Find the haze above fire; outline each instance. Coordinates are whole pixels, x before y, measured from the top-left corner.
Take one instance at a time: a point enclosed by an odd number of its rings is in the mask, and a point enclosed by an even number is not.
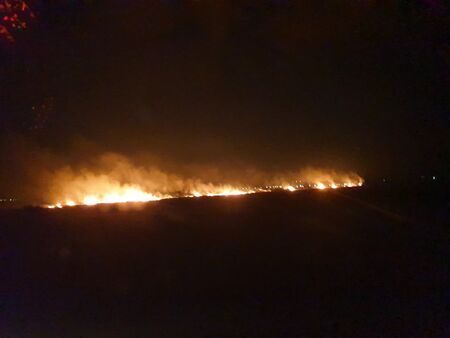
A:
[[[270,191],[281,189],[292,191],[311,188],[320,189],[359,186],[363,184],[363,178],[352,172],[346,173],[328,169],[305,168],[295,172],[288,172],[273,174],[265,173],[261,171],[251,170],[252,178],[248,176],[249,170],[242,170],[242,176],[234,178],[233,182],[225,182],[224,175],[220,179],[220,167],[216,173],[215,177],[208,177],[208,170],[197,172],[196,176],[188,177],[166,172],[152,166],[148,167],[138,166],[124,156],[110,153],[101,156],[88,168],[74,169],[68,166],[60,168],[48,174],[48,191],[44,193],[45,199],[51,202],[50,208],[79,205],[93,205],[107,203],[146,202],[156,200],[180,197],[223,196],[238,195]]]

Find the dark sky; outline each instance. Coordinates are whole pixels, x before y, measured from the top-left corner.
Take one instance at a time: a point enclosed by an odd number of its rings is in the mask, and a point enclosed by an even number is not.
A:
[[[141,153],[182,163],[204,163],[216,165],[247,163],[260,168],[290,169],[312,164],[354,170],[367,177],[390,175],[417,175],[448,170],[448,106],[450,49],[448,22],[443,1],[291,1],[287,0],[209,1],[47,1],[35,6],[38,18],[28,31],[19,35],[14,44],[0,43],[0,97],[1,131],[3,136],[2,173],[11,169],[11,152],[27,157],[28,152],[15,150],[25,144],[63,157],[68,161],[77,161],[89,156],[89,151],[79,152],[79,148],[118,152],[130,156]]]

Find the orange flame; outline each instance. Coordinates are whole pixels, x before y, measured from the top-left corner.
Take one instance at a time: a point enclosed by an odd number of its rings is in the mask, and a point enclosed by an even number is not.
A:
[[[100,163],[99,171],[91,171],[84,168],[77,172],[69,167],[62,168],[51,175],[48,184],[49,188],[48,195],[52,197],[53,203],[46,206],[50,209],[83,205],[89,206],[104,204],[157,201],[163,199],[186,197],[219,196],[235,196],[281,190],[292,192],[307,189],[317,189],[322,190],[343,188],[359,186],[363,185],[363,178],[353,173],[341,173],[331,170],[324,170],[308,168],[296,173],[286,173],[280,176],[275,176],[266,181],[265,185],[220,184],[206,183],[199,179],[184,179],[179,176],[165,173],[156,168],[147,168],[136,167],[126,158],[112,154],[104,157]]]
[[[144,202],[157,201],[163,199],[186,197],[203,197],[226,196],[235,196],[265,192],[269,192],[281,189],[292,192],[307,189],[317,189],[319,190],[345,188],[359,186],[363,185],[362,178],[357,181],[351,182],[351,181],[340,183],[331,183],[327,184],[320,182],[304,185],[304,184],[280,186],[258,187],[251,188],[247,187],[235,187],[227,185],[220,186],[206,185],[207,189],[194,190],[181,195],[176,195],[153,193],[145,192],[142,188],[135,186],[116,187],[102,193],[86,195],[79,199],[66,199],[65,202],[58,202],[45,207],[52,209],[79,205],[92,206],[99,204],[109,204],[135,202]]]

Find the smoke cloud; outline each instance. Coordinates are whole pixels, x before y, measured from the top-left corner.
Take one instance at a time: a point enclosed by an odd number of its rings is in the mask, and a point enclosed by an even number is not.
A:
[[[97,201],[147,200],[172,197],[237,194],[261,191],[267,189],[291,187],[294,185],[307,187],[319,182],[328,186],[350,182],[357,184],[363,181],[356,173],[306,166],[295,171],[274,172],[257,168],[248,163],[238,162],[216,165],[208,165],[179,161],[175,159],[163,159],[147,153],[134,154],[127,156],[117,152],[106,151],[84,140],[75,142],[66,152],[60,153],[36,146],[30,139],[15,135],[10,135],[2,145],[2,191],[13,195],[25,204],[41,205],[58,202],[80,204],[89,199]]]

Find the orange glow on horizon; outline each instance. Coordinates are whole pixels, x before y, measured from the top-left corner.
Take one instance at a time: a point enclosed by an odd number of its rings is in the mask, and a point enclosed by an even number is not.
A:
[[[246,187],[234,187],[226,185],[222,186],[207,185],[202,191],[195,190],[184,194],[168,195],[156,193],[154,194],[146,192],[138,186],[114,187],[108,188],[106,193],[93,194],[89,194],[79,199],[72,198],[66,199],[64,203],[60,202],[45,206],[51,209],[75,206],[80,205],[89,206],[93,206],[101,204],[110,204],[136,202],[144,202],[157,201],[163,199],[190,197],[205,197],[228,196],[236,196],[266,192],[282,189],[291,192],[308,189],[316,189],[320,190],[346,188],[351,187],[362,186],[363,180],[359,178],[358,181],[338,183],[334,182],[326,184],[322,182],[318,182],[306,185],[302,184],[280,186],[276,185],[263,188],[259,187],[250,188]]]
[[[52,203],[45,206],[49,208],[71,207],[80,205],[91,206],[102,204],[108,204],[146,202],[175,198],[229,196],[236,196],[266,192],[283,191],[294,192],[307,189],[315,189],[322,190],[361,186],[364,181],[360,176],[353,172],[339,172],[331,169],[307,168],[294,172],[285,172],[276,175],[262,172],[257,172],[246,179],[240,177],[238,181],[243,183],[226,184],[208,181],[195,177],[184,177],[163,171],[155,167],[137,167],[125,157],[117,154],[106,154],[99,158],[97,169],[84,168],[75,170],[70,167],[63,167],[53,172],[48,183],[47,197]]]

